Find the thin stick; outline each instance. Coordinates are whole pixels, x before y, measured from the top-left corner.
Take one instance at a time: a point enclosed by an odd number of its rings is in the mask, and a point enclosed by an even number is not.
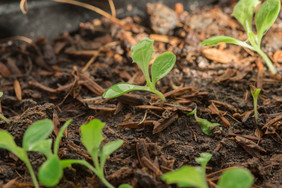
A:
[[[27,0],[21,0],[20,4],[20,8],[23,14],[26,14],[28,11],[28,7]]]
[[[20,40],[30,44],[32,43],[32,39],[28,38],[24,36],[12,36],[14,37],[9,37],[1,39],[0,42],[0,43],[5,42],[11,40]]]
[[[80,2],[73,0],[54,0],[52,1],[63,3],[70,4],[86,8],[87,9],[91,10],[107,18],[113,22],[121,26],[123,25],[120,20],[111,15],[103,10],[92,5]]]
[[[116,17],[115,4],[114,6],[113,0],[108,0],[110,6],[111,12],[113,17]]]
[[[229,168],[222,169],[212,173],[206,175],[207,178],[217,174],[225,171],[230,169],[239,168],[237,167],[227,167]]]

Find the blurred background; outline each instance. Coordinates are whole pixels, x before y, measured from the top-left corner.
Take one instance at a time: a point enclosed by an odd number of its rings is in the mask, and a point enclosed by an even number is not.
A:
[[[24,15],[21,11],[19,6],[20,0],[0,0],[0,39],[19,35],[34,39],[38,38],[40,36],[44,35],[47,39],[51,40],[55,37],[65,32],[72,32],[76,30],[80,22],[91,21],[95,18],[100,17],[100,15],[90,10],[73,5],[55,2],[51,0],[28,0],[28,13]],[[174,7],[175,3],[182,3],[187,11],[191,10],[211,4],[216,4],[224,0],[113,0],[116,10],[118,18],[134,15],[142,16],[142,17],[146,16],[146,3],[153,3],[160,2],[169,6],[170,7]],[[79,0],[82,2],[90,4],[100,8],[110,13],[110,8],[107,0]]]

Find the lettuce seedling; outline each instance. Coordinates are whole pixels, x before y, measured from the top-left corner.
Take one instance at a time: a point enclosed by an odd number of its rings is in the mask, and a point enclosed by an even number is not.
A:
[[[50,120],[41,120],[36,122],[29,126],[29,127],[24,134],[23,139],[22,147],[17,146],[12,135],[6,131],[0,131],[0,148],[6,149],[14,154],[21,160],[26,164],[30,174],[35,187],[39,188],[39,185],[32,167],[27,154],[28,151],[36,151],[40,150],[44,152],[46,151],[45,149],[45,145],[47,145],[47,141],[51,146],[51,142],[49,143],[46,139],[51,133],[53,129],[53,122]],[[46,154],[48,153],[47,151]]]
[[[268,0],[263,3],[255,15],[255,21],[257,34],[253,34],[252,25],[253,16],[255,8],[260,2],[259,0],[240,0],[236,5],[232,14],[243,26],[248,36],[247,42],[242,41],[226,36],[218,36],[212,37],[206,40],[201,43],[202,46],[209,46],[216,45],[223,42],[226,43],[235,44],[240,46],[245,47],[256,52],[263,58],[272,74],[276,74],[277,71],[271,61],[268,57],[261,49],[261,41],[264,35],[272,25],[275,21],[279,14],[281,5],[280,0]]]
[[[212,134],[212,130],[210,129],[213,129],[211,128],[221,125],[217,123],[213,123],[205,119],[199,118],[197,115],[197,107],[195,107],[195,109],[193,111],[186,114],[188,116],[194,115],[194,117],[196,121],[200,126],[201,130],[206,134],[208,135]]]
[[[1,112],[0,115],[0,119],[4,120],[7,124],[10,124],[10,122]],[[3,92],[0,92],[0,99],[3,95]]]
[[[257,124],[258,120],[258,116],[257,103],[258,97],[260,93],[261,89],[257,89],[252,86],[251,87],[250,91],[253,98],[254,112],[256,124]]]
[[[162,176],[161,179],[165,181],[169,184],[176,184],[180,187],[189,187],[204,188],[208,188],[208,185],[206,181],[206,166],[210,159],[211,159],[212,155],[208,153],[201,153],[199,158],[195,159],[197,163],[201,164],[201,167],[194,167],[186,165],[176,170],[167,173]],[[244,188],[248,188],[252,185],[254,180],[253,176],[247,169],[241,168],[234,168],[236,169],[231,169],[224,172],[221,178],[218,183],[218,188],[232,188],[237,187]]]
[[[103,95],[104,98],[114,98],[122,95],[131,91],[139,90],[148,91],[156,94],[165,102],[165,97],[161,92],[156,89],[156,82],[165,76],[171,71],[175,64],[176,56],[171,52],[165,52],[157,57],[152,65],[151,70],[151,78],[149,71],[149,64],[152,59],[152,54],[154,53],[153,44],[154,40],[146,39],[141,41],[135,45],[131,49],[131,56],[134,62],[139,66],[143,73],[145,77],[146,81],[146,86],[139,86],[127,83],[118,83],[112,86],[105,91]]]
[[[61,164],[63,168],[69,167],[71,165],[76,163],[77,164],[81,164],[87,167],[95,173],[105,185],[109,188],[113,188],[113,186],[105,179],[104,174],[104,167],[107,157],[109,156],[123,144],[123,140],[120,140],[109,142],[103,146],[101,146],[101,142],[105,139],[104,138],[102,134],[102,130],[106,123],[102,123],[99,119],[95,119],[90,121],[90,122],[86,124],[81,126],[81,136],[82,136],[81,140],[84,145],[91,156],[93,160],[94,166],[93,166],[86,161],[84,160],[74,160],[70,159],[66,160],[61,160]]]

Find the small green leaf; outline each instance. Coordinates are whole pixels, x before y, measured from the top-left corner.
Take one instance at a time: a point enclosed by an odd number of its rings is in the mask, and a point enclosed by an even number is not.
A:
[[[116,140],[118,141],[113,141],[106,144],[101,148],[100,155],[100,162],[101,168],[103,168],[106,160],[108,156],[112,154],[113,152],[119,148],[120,148],[123,143],[123,141],[121,140]]]
[[[233,11],[232,17],[233,15],[243,26],[247,33],[247,34],[251,32],[252,32],[252,21],[255,7],[261,2],[258,0],[240,0],[236,5]]]
[[[154,86],[156,82],[165,76],[171,71],[175,64],[176,58],[176,56],[171,52],[165,52],[163,53],[157,57],[152,65],[151,70],[152,82]]]
[[[121,186],[120,184],[118,188],[132,188],[132,186],[128,184],[122,184]]]
[[[216,45],[220,43],[228,43],[237,45],[248,48],[252,50],[253,50],[253,47],[248,44],[247,43],[236,39],[231,37],[225,36],[215,36],[213,37],[212,37],[204,41],[199,45],[204,46],[212,46]]]
[[[206,134],[208,135],[212,134],[211,128],[217,126],[221,125],[219,123],[215,123],[211,122],[206,119],[198,118],[200,117],[195,117],[195,118],[197,122],[200,126],[201,130]]]
[[[241,168],[234,168],[236,169],[231,169],[223,173],[223,174],[220,179],[218,184],[218,188],[250,188],[254,181],[254,177],[253,176],[247,169]]]
[[[148,88],[143,86],[139,86],[131,84],[125,83],[118,83],[110,87],[104,92],[103,97],[106,98],[114,98],[122,95],[131,91],[138,90],[143,90],[148,91]]]
[[[38,142],[45,139],[52,133],[53,127],[53,122],[50,120],[44,119],[46,120],[40,120],[36,122],[29,126],[29,127],[26,131],[23,138],[23,148],[27,151],[31,150],[37,143]]]
[[[255,20],[257,32],[257,33],[259,44],[264,34],[272,25],[275,21],[279,14],[280,10],[281,3],[280,0],[268,0],[262,4],[255,16]]]
[[[254,99],[255,97],[256,101],[261,91],[261,89],[250,88],[252,89],[250,90],[253,97]]]
[[[133,62],[137,63],[137,64],[140,68],[145,76],[146,79],[149,79],[149,64],[152,58],[152,54],[154,53],[153,45],[154,41],[149,39],[145,39],[139,42],[131,48],[131,56],[133,60]]]
[[[52,139],[45,139],[47,140],[42,140],[38,141],[34,146],[33,144],[31,148],[29,148],[29,151],[35,151],[43,153],[47,158],[52,155],[51,146],[52,148]]]
[[[81,140],[84,145],[89,153],[90,153],[93,159],[95,158],[96,155],[97,157],[101,142],[105,139],[104,138],[102,134],[102,130],[105,125],[106,124],[97,119],[93,119],[95,120],[92,120],[85,125],[82,125],[81,128]]]
[[[52,187],[58,184],[63,175],[63,170],[61,165],[60,160],[57,155],[53,155],[47,159],[42,165],[39,170],[38,174],[38,178],[41,184],[48,187]]]
[[[183,166],[183,167],[174,171],[170,172],[167,173],[162,176],[161,179],[166,181],[169,184],[174,184],[174,183],[181,187],[191,187],[204,188],[208,188],[205,178],[202,174],[202,168],[198,167]]]
[[[27,159],[27,155],[26,153],[22,148],[17,146],[12,135],[6,131],[0,131],[0,148],[5,149],[11,152],[17,156],[20,159],[25,162],[29,159]]]
[[[3,92],[0,92],[0,98],[3,96]]]
[[[212,154],[208,153],[202,153],[199,155],[201,156],[195,159],[197,163],[201,164],[203,169],[205,169],[207,164],[210,160],[212,156]]]

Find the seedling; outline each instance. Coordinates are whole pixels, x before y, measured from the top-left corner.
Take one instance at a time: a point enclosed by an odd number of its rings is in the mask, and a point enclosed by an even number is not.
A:
[[[253,86],[252,85],[250,91],[253,98],[254,112],[256,124],[257,124],[258,120],[258,116],[257,103],[258,97],[261,90],[262,89],[257,89]]]
[[[172,69],[175,64],[176,59],[175,55],[171,52],[165,52],[157,57],[152,65],[151,70],[151,77],[149,71],[149,64],[152,59],[152,54],[154,53],[153,44],[154,40],[146,39],[141,41],[135,45],[131,49],[131,56],[134,62],[139,66],[143,73],[145,77],[146,81],[146,86],[139,86],[127,83],[118,83],[112,86],[105,91],[103,95],[104,98],[114,98],[122,95],[131,91],[141,90],[145,91],[149,91],[156,94],[164,101],[166,100],[164,96],[161,92],[156,89],[156,82],[168,74]]]
[[[259,0],[240,0],[236,5],[232,14],[243,26],[248,36],[247,42],[242,41],[226,36],[218,36],[212,37],[206,40],[201,43],[202,46],[209,46],[216,45],[223,42],[226,43],[235,44],[240,46],[245,47],[256,52],[263,58],[272,74],[276,74],[277,71],[271,61],[268,57],[261,49],[261,41],[264,35],[272,25],[275,21],[280,11],[280,0],[268,0],[263,3],[255,15],[255,21],[257,34],[253,34],[252,25],[253,16],[255,8],[260,2]]]
[[[212,134],[212,130],[210,129],[213,129],[211,128],[221,125],[217,123],[213,123],[205,119],[199,118],[197,115],[197,107],[195,107],[195,109],[193,111],[186,114],[188,116],[194,115],[194,117],[196,121],[200,126],[201,130],[206,134],[208,135]]]
[[[105,179],[104,174],[104,167],[107,157],[109,156],[123,144],[123,140],[120,140],[109,142],[103,146],[101,146],[101,142],[105,139],[104,138],[102,134],[102,130],[106,123],[102,123],[99,119],[95,119],[84,125],[81,126],[81,136],[82,136],[81,140],[84,145],[91,156],[93,160],[94,166],[93,166],[86,161],[84,160],[61,160],[61,164],[63,168],[69,167],[71,165],[77,163],[77,164],[81,164],[87,167],[95,173],[105,185],[109,188],[113,188],[113,186]],[[121,186],[125,186],[127,185],[123,185]]]
[[[0,114],[0,118],[6,122],[8,124],[10,124],[10,122],[1,112]],[[3,92],[0,92],[0,99],[3,95]]]
[[[201,167],[194,167],[186,165],[174,171],[166,173],[161,178],[169,184],[176,184],[180,187],[189,187],[204,188],[208,188],[208,186],[206,180],[206,166],[210,159],[211,159],[212,155],[208,153],[201,153],[199,158],[195,159],[197,163],[201,164]],[[247,169],[241,168],[234,168],[236,169],[231,169],[224,172],[220,179],[218,183],[218,188],[234,188],[238,187],[243,188],[248,188],[252,185],[254,180],[253,176]]]
[[[30,174],[35,187],[39,188],[39,185],[32,167],[28,158],[27,152],[30,151],[41,151],[47,155],[49,155],[46,149],[45,148],[46,145],[50,144],[51,147],[51,143],[50,139],[46,140],[46,139],[51,133],[53,129],[53,124],[51,120],[41,120],[36,122],[29,126],[29,127],[24,134],[23,139],[22,147],[17,146],[12,135],[6,131],[0,131],[0,148],[6,149],[7,150],[13,153],[21,160],[26,164]]]

